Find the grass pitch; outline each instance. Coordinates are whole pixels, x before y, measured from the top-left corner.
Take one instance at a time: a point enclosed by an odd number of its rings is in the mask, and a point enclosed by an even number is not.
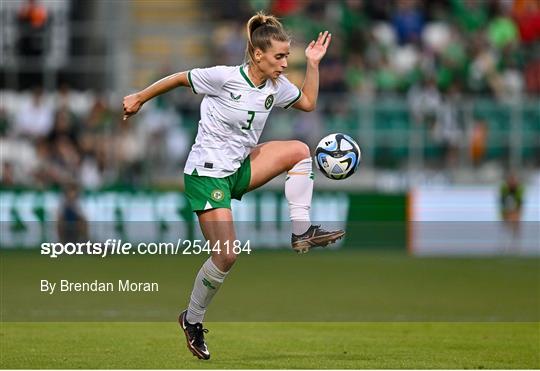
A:
[[[241,257],[210,307],[205,325],[211,332],[206,336],[213,357],[208,361],[200,361],[192,356],[176,323],[176,315],[185,305],[196,273],[205,257],[121,257],[101,260],[83,256],[52,260],[30,251],[0,251],[1,320],[0,325],[0,368],[93,368],[270,369],[310,369],[491,368],[495,369],[540,368],[540,260],[515,258],[411,258],[399,252],[328,251],[298,256],[289,251],[257,252],[250,256]],[[122,278],[160,282],[160,293],[138,295],[122,293],[48,295],[39,292],[39,279],[57,280],[63,278],[73,280],[112,280]]]
[[[540,322],[540,258],[414,258],[396,251],[378,252],[320,250],[301,255],[286,251],[255,251],[253,255],[240,257],[209,308],[206,320],[213,322],[482,322]],[[197,272],[207,256],[119,256],[104,259],[87,256],[75,256],[51,259],[33,251],[0,251],[0,259],[2,304],[1,308],[2,322],[170,322],[187,303]],[[61,278],[73,281],[116,281],[120,279],[159,282],[159,292],[149,293],[56,293],[52,295],[40,292],[41,279],[58,282]]]
[[[3,323],[1,330],[1,368],[89,368],[112,369],[116,368],[245,369],[269,368],[274,369],[360,369],[439,368],[489,369],[540,368],[540,329],[538,323],[207,323],[210,331],[207,337],[212,356],[209,361],[199,361],[187,350],[183,336],[174,323]]]

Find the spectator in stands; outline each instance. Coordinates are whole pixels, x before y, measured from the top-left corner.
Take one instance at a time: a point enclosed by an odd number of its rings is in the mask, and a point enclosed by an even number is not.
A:
[[[175,105],[178,96],[174,94],[180,91],[176,91],[171,94],[158,96],[146,106],[146,111],[142,114],[137,130],[139,131],[136,139],[142,148],[143,144],[146,149],[144,156],[145,170],[149,178],[154,178],[164,172],[177,172],[179,167],[185,160],[189,151],[191,138],[189,132],[184,128],[182,115],[179,114]],[[220,35],[224,38],[217,41],[217,49],[230,46],[234,49],[235,45],[239,40],[242,47],[240,55],[236,54],[235,59],[243,59],[245,44],[245,40],[240,40],[237,35],[229,34],[234,29],[220,30],[228,35]],[[172,73],[169,66],[164,66],[155,80]],[[225,59],[228,52],[235,54],[239,51],[222,50]],[[159,162],[165,166],[156,167],[151,165]],[[123,131],[126,124],[122,122],[119,129]],[[238,27],[235,22],[234,27]],[[223,44],[232,43],[228,45]]]
[[[373,98],[374,90],[373,84],[365,64],[362,54],[358,53],[355,53],[348,56],[344,79],[347,86],[347,90],[357,96],[369,99]]]
[[[62,83],[59,88],[56,95],[55,99],[55,103],[56,113],[57,117],[54,119],[58,120],[58,115],[64,115],[69,123],[70,131],[78,131],[80,123],[78,115],[75,112],[74,106],[76,105],[74,97],[71,93],[71,90],[68,84]]]
[[[59,239],[62,243],[72,242],[72,243],[88,241],[88,223],[83,211],[78,201],[79,187],[74,183],[68,183],[63,190],[63,198],[59,206],[57,217],[57,231]]]
[[[450,0],[452,14],[457,25],[466,33],[471,33],[477,31],[486,26],[488,19],[488,4],[486,1],[470,0]]]
[[[279,17],[283,17],[291,15],[300,12],[302,8],[306,2],[299,1],[283,0],[273,0],[271,8],[271,13]],[[252,10],[258,10],[257,8]]]
[[[35,0],[26,0],[21,6],[18,11],[17,18],[19,25],[19,54],[26,56],[40,56],[43,54],[45,47],[44,33],[48,18],[48,13],[46,8]]]
[[[23,103],[17,113],[15,119],[14,134],[33,141],[45,137],[50,133],[53,126],[54,114],[54,110],[52,105],[44,99],[42,87],[37,87],[33,89],[30,101]]]
[[[528,93],[533,94],[540,95],[540,54],[533,59],[528,63],[527,63],[524,69],[524,78],[526,89]],[[538,47],[535,49],[540,52],[540,48]]]
[[[472,127],[470,135],[470,141],[469,145],[470,151],[470,158],[472,162],[473,166],[477,167],[481,164],[486,152],[487,139],[488,133],[488,126],[484,120],[475,120]]]
[[[540,39],[540,0],[515,0],[512,4],[512,14],[517,24],[520,33],[520,37],[522,42],[529,45]]]
[[[118,130],[115,134],[113,139],[112,146],[114,149],[114,158],[118,172],[119,180],[128,184],[136,183],[141,180],[142,167],[145,154],[145,149],[140,137],[136,133],[133,126],[129,120],[120,120],[118,124]],[[153,166],[153,164],[149,164],[149,166]]]
[[[499,50],[504,48],[510,44],[517,43],[519,35],[517,27],[513,19],[509,15],[505,13],[502,6],[499,6],[497,10],[497,15],[489,23],[487,29],[487,36],[491,46]]]
[[[80,157],[77,149],[73,141],[66,135],[59,135],[56,139],[52,146],[53,150],[52,155],[52,161],[58,168],[61,174],[60,182],[74,182],[78,180],[80,160]]]
[[[10,124],[7,113],[4,106],[0,102],[0,138],[7,136],[8,133],[10,129]]]
[[[392,17],[391,21],[398,37],[398,42],[402,45],[408,43],[412,43],[417,44],[420,40],[422,30],[425,24],[425,17],[423,11],[418,6],[417,0],[397,0],[397,8]]]
[[[425,76],[421,84],[415,84],[409,91],[407,95],[408,103],[413,117],[416,123],[426,126],[432,131],[435,126],[437,114],[442,103],[442,97],[435,80],[434,76]]]
[[[59,184],[60,178],[61,178],[59,168],[52,162],[52,152],[47,141],[44,139],[40,139],[35,143],[36,155],[36,160],[33,169],[33,177],[37,186],[46,187],[55,184]]]
[[[54,125],[51,131],[48,136],[48,140],[51,144],[55,142],[57,138],[63,136],[67,136],[73,143],[77,142],[78,135],[77,130],[77,126],[75,122],[75,116],[70,113],[66,108],[62,108],[56,112],[55,117]]]
[[[2,164],[2,168],[0,174],[0,185],[4,187],[9,187],[15,185],[15,179],[13,165],[12,163],[7,161],[3,161]]]
[[[105,97],[97,93],[96,93],[94,102],[84,122],[84,130],[93,134],[104,133],[112,130],[113,119],[113,115]]]
[[[46,139],[41,139],[36,142],[36,158],[33,164],[33,170],[34,184],[45,187],[62,185],[68,182],[75,182],[78,178],[80,160],[79,155],[75,147],[68,136],[60,136],[50,145]]]
[[[325,61],[320,66],[320,75],[319,80],[321,93],[345,93],[347,89],[345,81],[345,67],[340,56],[338,50],[337,46],[333,51],[329,51]],[[335,43],[339,45],[339,42]]]
[[[472,59],[469,64],[468,73],[468,85],[471,90],[476,93],[484,93],[491,92],[498,96],[502,90],[502,83],[500,75],[497,69],[497,54],[490,47],[487,41],[483,35],[476,35],[473,39],[470,49],[472,57]]]
[[[393,0],[380,0],[378,1],[366,1],[365,8],[366,6],[366,12],[372,20],[388,20],[390,16],[391,10],[393,6]]]
[[[47,27],[49,18],[47,8],[35,0],[25,0],[21,5],[17,13],[18,35],[17,47],[18,53],[21,57],[29,60],[33,66],[42,66],[45,53],[47,49]],[[25,87],[35,83],[36,79],[41,79],[41,71],[37,72],[30,73],[24,72],[20,75],[21,85]]]
[[[0,135],[0,161],[2,164],[6,164],[7,178],[11,180],[14,185],[32,185],[34,180],[32,175],[37,162],[37,160],[35,144],[25,139],[16,138],[6,135]]]
[[[103,169],[98,160],[96,152],[96,148],[93,141],[93,136],[85,134],[79,137],[79,145],[81,160],[79,174],[80,185],[85,189],[95,189],[102,185],[104,180],[103,177]]]
[[[354,44],[355,48],[346,48],[348,52],[360,52],[365,48],[369,38],[369,27],[371,24],[371,20],[366,14],[364,7],[365,7],[365,0],[347,0],[342,2],[341,1],[340,14],[340,26],[344,36],[344,43],[349,46]]]
[[[444,151],[445,163],[447,167],[453,168],[458,164],[459,154],[459,144],[463,141],[462,122],[462,115],[458,108],[461,97],[461,91],[458,84],[454,83],[449,90],[444,96],[441,104],[437,112],[436,125],[434,132],[434,139],[441,144]]]
[[[84,173],[79,175],[84,178],[83,185],[90,184],[94,187],[108,179],[114,181],[110,176],[117,169],[115,155],[118,150],[115,146],[115,139],[114,114],[110,108],[105,97],[96,93],[93,103],[87,115],[81,119],[81,123],[80,128],[77,132],[78,139],[76,144],[79,148],[82,162],[85,166]],[[98,173],[95,172],[97,166]]]

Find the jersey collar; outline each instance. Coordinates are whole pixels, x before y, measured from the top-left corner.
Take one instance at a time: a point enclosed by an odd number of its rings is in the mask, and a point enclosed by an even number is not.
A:
[[[248,75],[244,70],[245,67],[247,67],[247,64],[240,66],[240,72],[242,76],[246,81],[250,87],[255,88],[261,89],[265,87],[267,80],[265,80],[262,84],[257,87],[255,85],[251,80]]]

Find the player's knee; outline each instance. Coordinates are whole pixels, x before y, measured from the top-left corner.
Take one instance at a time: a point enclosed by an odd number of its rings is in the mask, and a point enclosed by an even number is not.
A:
[[[237,258],[237,255],[231,252],[230,253],[224,254],[222,254],[221,258],[224,265],[228,267],[229,269],[234,264]]]
[[[308,146],[304,143],[300,141],[294,140],[296,141],[293,141],[292,149],[293,153],[291,157],[292,162],[293,160],[293,165],[301,161],[302,160],[310,157],[310,150]]]
[[[229,271],[234,264],[236,260],[237,256],[231,251],[227,252],[227,248],[223,248],[218,252],[214,252],[213,255],[214,262],[218,268],[219,269],[226,272]]]

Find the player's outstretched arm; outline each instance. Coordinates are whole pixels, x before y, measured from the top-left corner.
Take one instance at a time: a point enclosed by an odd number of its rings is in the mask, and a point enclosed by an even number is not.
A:
[[[318,95],[319,83],[319,64],[326,52],[331,40],[331,34],[327,31],[323,32],[319,33],[317,40],[312,41],[308,46],[305,51],[307,61],[306,74],[302,90],[302,96],[298,102],[293,105],[294,108],[307,112],[315,110]]]
[[[136,93],[124,97],[123,102],[124,120],[137,113],[145,102],[161,94],[165,93],[174,88],[181,86],[190,86],[188,81],[187,72],[180,72],[168,76],[154,83],[148,87]]]

